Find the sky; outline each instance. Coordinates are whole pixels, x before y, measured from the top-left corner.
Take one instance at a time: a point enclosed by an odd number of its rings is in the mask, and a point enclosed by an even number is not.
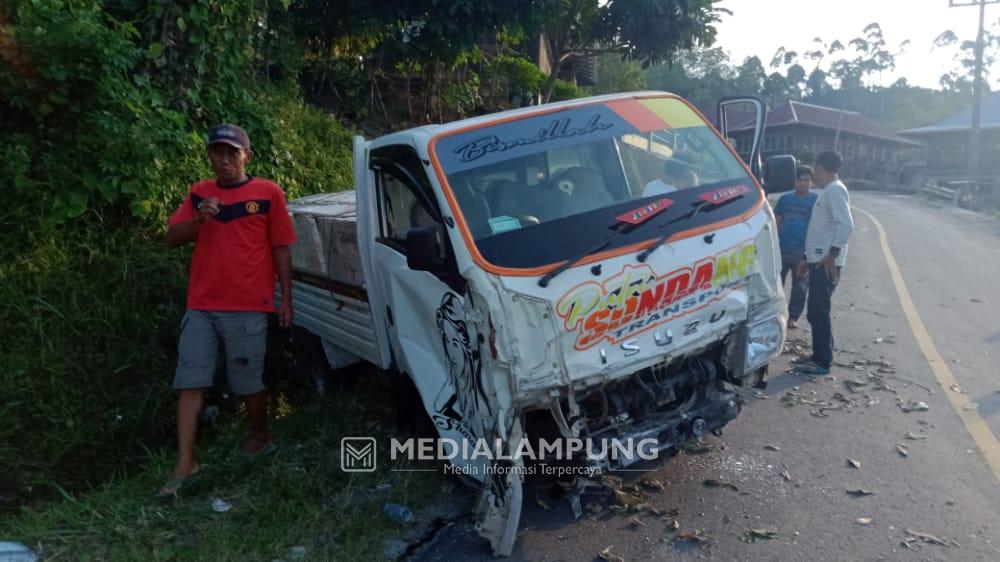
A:
[[[912,41],[903,54],[897,57],[897,69],[883,78],[882,82],[887,85],[904,76],[911,85],[938,88],[939,77],[958,65],[951,59],[958,47],[931,49],[933,41],[943,30],[951,29],[962,39],[975,39],[978,21],[978,7],[949,7],[949,0],[722,0],[716,5],[731,11],[732,15],[723,15],[719,24],[716,45],[728,51],[735,64],[741,63],[746,56],[757,55],[770,73],[770,60],[780,46],[802,53],[813,49],[813,38],[820,37],[828,44],[838,38],[846,47],[849,40],[862,34],[863,28],[873,22],[879,22],[888,47],[893,51],[906,39]],[[1000,19],[1000,3],[986,6],[986,28]],[[992,69],[991,85],[996,85],[1000,79],[1000,69]],[[807,59],[798,61],[810,72],[814,64]]]

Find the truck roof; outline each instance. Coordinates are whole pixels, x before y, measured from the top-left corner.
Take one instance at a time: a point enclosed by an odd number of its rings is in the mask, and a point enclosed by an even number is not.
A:
[[[468,118],[443,124],[433,124],[420,126],[388,134],[377,139],[376,145],[397,143],[400,136],[429,138],[436,135],[452,131],[485,124],[498,120],[539,113],[598,102],[632,98],[665,95],[670,95],[667,91],[644,91],[610,94],[569,100],[514,109]]]

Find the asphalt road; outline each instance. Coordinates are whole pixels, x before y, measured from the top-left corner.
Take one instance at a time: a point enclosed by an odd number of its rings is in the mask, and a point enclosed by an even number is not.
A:
[[[911,197],[853,192],[852,205],[871,214],[883,226],[890,251],[908,295],[902,299],[874,222],[867,214],[855,211],[856,226],[841,284],[834,297],[834,329],[838,348],[833,376],[813,379],[786,372],[789,361],[809,337],[807,322],[789,334],[791,350],[773,365],[767,391],[747,391],[744,412],[719,436],[706,439],[707,452],[683,452],[670,460],[642,466],[650,472],[625,474],[625,485],[638,484],[638,497],[658,512],[613,513],[614,497],[588,498],[600,511],[574,521],[568,503],[551,498],[549,483],[528,478],[519,538],[511,561],[599,560],[601,551],[628,560],[1000,560],[1000,458],[988,449],[1000,433],[1000,223],[973,213],[931,205]],[[466,518],[442,530],[409,559],[422,561],[493,560]],[[704,545],[679,539],[677,535],[697,531],[709,539]],[[775,537],[748,542],[750,529],[774,531]],[[638,482],[652,478],[665,485],[661,492]],[[923,402],[929,409],[904,412],[914,402]],[[858,488],[874,493],[860,498],[846,492]],[[733,485],[707,488],[708,478]],[[913,324],[918,315],[926,330]]]

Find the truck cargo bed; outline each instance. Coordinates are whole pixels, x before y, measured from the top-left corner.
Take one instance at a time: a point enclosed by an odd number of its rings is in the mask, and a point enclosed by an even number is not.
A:
[[[352,191],[313,195],[288,202],[288,207],[299,241],[291,246],[293,273],[292,291],[295,310],[294,323],[321,338],[331,363],[342,363],[332,358],[331,347],[379,365],[379,356],[373,321],[366,291],[357,239],[356,194]]]

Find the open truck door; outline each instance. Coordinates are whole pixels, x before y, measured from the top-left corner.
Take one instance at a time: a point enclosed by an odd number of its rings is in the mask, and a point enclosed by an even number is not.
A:
[[[399,371],[413,380],[422,401],[441,437],[460,443],[474,440],[486,434],[485,425],[490,417],[490,409],[481,385],[478,325],[469,319],[471,307],[467,301],[464,283],[454,263],[441,212],[419,157],[412,146],[391,145],[368,151],[364,196],[369,199],[375,220],[368,223],[371,246],[371,289],[378,292],[378,304],[372,304],[373,315],[390,345],[391,362]],[[483,470],[467,472],[482,479]],[[459,465],[467,461],[459,456],[453,462]]]
[[[507,449],[512,434],[521,431],[515,415],[503,412],[489,400],[482,373],[482,343],[485,339],[483,319],[474,307],[464,278],[459,274],[447,232],[446,219],[440,208],[418,154],[411,145],[391,145],[370,150],[359,183],[359,199],[366,197],[369,205],[371,252],[367,263],[370,271],[369,290],[378,292],[379,306],[372,304],[372,312],[391,350],[391,360],[402,376],[410,376],[441,438],[474,449],[479,439]],[[509,555],[514,542],[521,509],[521,478],[517,470],[498,470],[493,459],[457,454],[451,460],[455,474],[480,485],[482,491],[475,510],[479,532],[489,540],[496,555]]]
[[[754,96],[734,96],[721,98],[717,106],[717,128],[726,140],[731,139],[730,132],[736,128],[744,130],[751,126],[752,136],[749,154],[740,153],[751,172],[763,186],[768,194],[794,189],[796,163],[794,156],[788,155],[776,155],[767,159],[766,164],[762,165],[762,150],[766,127],[766,105],[761,98]]]

